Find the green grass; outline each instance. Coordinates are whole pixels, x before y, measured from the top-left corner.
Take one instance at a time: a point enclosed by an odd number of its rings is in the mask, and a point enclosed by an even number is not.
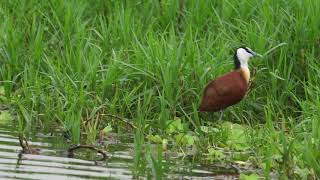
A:
[[[39,130],[49,132],[57,128],[61,129],[69,133],[73,142],[78,143],[85,138],[94,143],[95,135],[110,123],[116,133],[131,132],[134,137],[136,158],[134,171],[137,176],[146,175],[140,166],[149,167],[152,176],[160,177],[166,173],[162,163],[162,150],[157,150],[158,155],[153,155],[151,147],[144,148],[144,144],[152,143],[155,139],[165,145],[167,140],[177,152],[189,146],[198,150],[197,159],[202,162],[206,160],[208,149],[219,147],[232,151],[250,151],[255,154],[244,160],[256,165],[264,170],[266,178],[271,171],[284,178],[320,178],[320,62],[320,1],[306,0],[268,0],[264,1],[252,0],[242,1],[234,0],[218,1],[202,0],[198,1],[154,0],[147,1],[135,0],[126,1],[84,0],[54,1],[20,0],[20,1],[0,1],[0,79],[3,90],[1,102],[8,105],[17,113],[21,131]],[[254,89],[241,103],[226,110],[223,120],[240,124],[245,130],[243,144],[237,145],[237,131],[220,122],[215,123],[206,114],[196,112],[205,85],[211,79],[232,69],[232,60],[233,50],[240,45],[245,45],[262,54],[283,42],[288,44],[277,48],[262,59],[253,59],[250,64],[251,69],[257,70],[253,83]],[[137,128],[132,129],[124,122],[105,115],[110,114],[129,119]],[[233,157],[218,161],[236,161]],[[157,137],[150,140],[147,135]],[[210,163],[218,160],[210,158]]]

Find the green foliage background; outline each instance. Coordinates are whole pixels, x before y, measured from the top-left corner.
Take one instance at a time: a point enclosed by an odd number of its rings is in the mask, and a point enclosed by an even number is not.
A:
[[[224,125],[214,122],[218,115],[212,117],[196,112],[205,85],[209,80],[233,69],[232,58],[234,49],[241,45],[245,45],[262,54],[271,48],[285,42],[286,46],[279,47],[262,59],[253,59],[249,65],[257,72],[253,78],[253,91],[239,104],[226,110],[223,120],[241,124],[246,128],[247,147],[253,151],[259,165],[267,174],[274,168],[286,176],[294,176],[306,169],[309,177],[320,176],[320,122],[320,63],[320,1],[308,0],[249,0],[245,1],[231,0],[221,1],[201,0],[197,1],[181,0],[152,0],[148,1],[134,0],[60,0],[52,1],[30,0],[0,1],[0,79],[5,98],[1,98],[2,103],[9,105],[17,112],[21,131],[36,129],[47,131],[59,128],[69,132],[74,143],[78,143],[82,138],[93,142],[99,130],[110,124],[117,133],[127,132],[130,128],[126,122],[114,120],[109,114],[124,117],[136,127],[132,129],[137,147],[144,142],[145,134],[159,135],[164,139],[170,139],[170,133],[183,133],[189,136],[189,142],[203,153],[210,147],[227,146],[232,133],[225,133]],[[210,128],[214,127],[215,131],[203,131],[203,127]],[[181,125],[172,127],[170,123],[178,121]],[[153,171],[159,175],[163,171]]]

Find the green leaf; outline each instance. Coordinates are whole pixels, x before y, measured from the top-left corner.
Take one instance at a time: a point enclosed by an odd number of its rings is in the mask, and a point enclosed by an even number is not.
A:
[[[187,143],[187,145],[194,145],[194,143],[195,141],[193,136],[189,135],[187,135],[186,137]]]
[[[239,150],[245,150],[249,148],[248,140],[245,133],[246,132],[246,128],[238,124],[234,124],[229,122],[225,122],[222,126],[223,128],[230,132],[229,135],[227,143],[228,146],[234,149]]]
[[[250,175],[240,174],[240,180],[259,180],[259,175],[258,175],[254,173]]]
[[[103,130],[104,133],[107,134],[111,132],[112,130],[112,128],[110,124],[108,124]]]
[[[162,143],[162,138],[158,135],[153,135],[149,134],[148,136],[147,134],[147,139],[152,142],[155,143]]]
[[[211,127],[205,126],[200,126],[200,130],[204,132],[205,133],[215,133],[219,132],[219,129]]]
[[[226,156],[223,154],[224,153],[220,151],[213,148],[209,148],[208,151],[208,160],[213,161],[217,161],[225,159]]]
[[[174,120],[169,121],[167,125],[166,132],[170,134],[175,133],[182,132],[183,130],[183,124],[181,123],[181,119],[177,117],[175,117]]]
[[[177,145],[182,146],[192,146],[194,145],[196,140],[197,140],[199,139],[195,136],[188,134],[183,133],[179,133],[179,134],[175,136],[176,141]]]

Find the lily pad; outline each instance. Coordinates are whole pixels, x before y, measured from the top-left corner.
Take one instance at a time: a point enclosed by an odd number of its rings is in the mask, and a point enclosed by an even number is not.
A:
[[[226,123],[223,123],[222,127],[228,131],[229,133],[230,131],[228,138],[227,145],[232,148],[238,150],[245,150],[249,148],[248,140],[245,132],[246,130],[247,129],[243,126],[238,124],[234,124],[229,122],[224,122]]]
[[[174,120],[168,122],[167,126],[166,131],[168,134],[177,133],[183,131],[183,125],[180,118],[176,117],[175,116]]]
[[[259,175],[258,175],[254,173],[250,175],[240,174],[240,180],[259,180],[260,176],[259,178]]]
[[[177,145],[182,146],[191,146],[195,144],[195,143],[198,139],[197,137],[190,134],[179,133],[179,134],[175,136],[175,138]]]

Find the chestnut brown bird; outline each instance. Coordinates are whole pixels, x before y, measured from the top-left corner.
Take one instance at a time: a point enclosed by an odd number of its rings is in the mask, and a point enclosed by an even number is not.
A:
[[[248,90],[248,85],[250,77],[250,72],[248,66],[248,62],[251,57],[258,56],[262,56],[254,51],[247,47],[239,47],[235,52],[234,56],[234,60],[235,70],[234,70],[211,81],[205,88],[203,97],[200,106],[199,110],[203,112],[214,112],[219,111],[224,112],[222,110],[237,103],[243,99],[246,94]],[[222,117],[221,113],[220,120]]]

